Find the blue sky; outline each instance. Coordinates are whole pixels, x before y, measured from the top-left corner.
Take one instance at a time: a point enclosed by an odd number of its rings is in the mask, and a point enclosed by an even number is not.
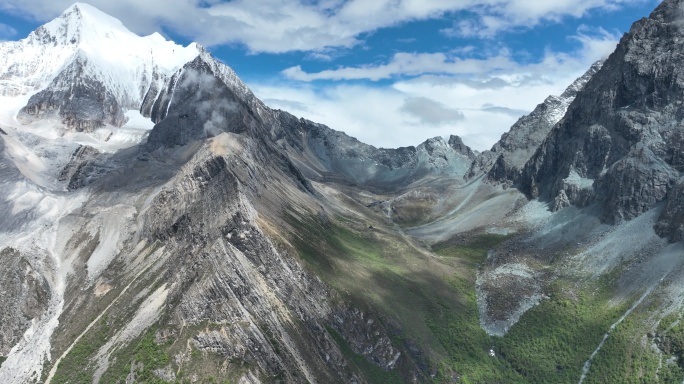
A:
[[[389,147],[416,145],[430,137],[457,134],[476,150],[488,149],[521,115],[529,112],[548,95],[558,94],[595,61],[608,55],[633,22],[648,15],[660,1],[654,0],[233,0],[119,0],[85,1],[119,19],[132,31],[142,35],[159,32],[181,44],[197,41],[209,48],[215,56],[231,66],[259,97],[269,105],[328,125],[376,146]],[[4,0],[0,5],[0,40],[19,40],[40,25],[56,17],[73,2],[67,0]]]

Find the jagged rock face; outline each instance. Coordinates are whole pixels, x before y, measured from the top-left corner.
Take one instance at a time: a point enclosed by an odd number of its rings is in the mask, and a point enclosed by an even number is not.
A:
[[[178,145],[184,145],[190,142],[215,136],[223,132],[242,133],[257,125],[256,117],[249,110],[242,100],[215,75],[210,67],[202,58],[198,57],[194,61],[187,64],[175,75],[171,78],[164,92],[160,94],[151,109],[151,116],[154,121],[159,121],[149,136],[146,146],[149,150],[161,146],[171,147]]]
[[[93,71],[87,68],[90,64],[86,58],[79,57],[56,77],[47,88],[32,96],[17,117],[24,125],[39,120],[50,118],[58,119],[67,127],[78,132],[89,132],[108,124],[118,127],[123,125],[126,121],[124,112],[135,107],[134,100],[118,100],[112,92],[95,76],[90,75]]]
[[[524,166],[543,142],[555,124],[559,122],[566,112],[569,105],[575,98],[577,94],[601,67],[604,63],[600,61],[592,65],[588,71],[574,82],[559,96],[549,96],[544,102],[540,104],[529,114],[520,118],[511,128],[508,132],[504,133],[499,141],[494,145],[490,151],[485,151],[477,157],[466,174],[466,178],[471,179],[486,173],[487,180],[509,184],[516,184]]]
[[[67,190],[73,190],[78,189],[88,184],[89,176],[98,172],[98,168],[95,165],[96,159],[100,154],[100,152],[94,148],[84,145],[80,145],[74,152],[65,167],[63,168],[58,177],[59,181],[67,182]]]
[[[266,187],[258,179],[270,178],[270,187],[278,186],[279,167],[271,168],[274,162],[254,160],[260,154],[250,146],[251,139],[234,133],[224,133],[214,139],[214,143],[199,151],[193,160],[185,165],[175,181],[156,196],[144,215],[142,233],[151,242],[158,241],[165,244],[167,278],[171,287],[167,300],[170,326],[212,324],[213,329],[200,330],[191,340],[198,350],[214,352],[224,359],[238,359],[262,376],[282,376],[289,382],[321,381],[334,382],[363,382],[362,378],[344,368],[348,363],[326,330],[326,326],[332,327],[350,342],[353,350],[386,369],[394,369],[398,361],[411,365],[410,360],[398,360],[404,355],[392,343],[384,326],[360,310],[330,303],[335,293],[304,269],[285,248],[276,246],[257,224],[258,213],[249,201],[259,201],[259,190]],[[279,180],[289,180],[289,175],[281,174]]]
[[[377,148],[360,142],[356,139],[338,131],[333,130],[323,125],[297,118],[283,111],[277,111],[276,116],[281,129],[276,140],[287,150],[293,159],[299,159],[300,168],[307,177],[323,180],[337,180],[358,185],[364,185],[382,190],[389,190],[399,188],[428,175],[440,175],[462,176],[474,157],[472,150],[463,143],[460,138],[452,135],[448,142],[441,137],[430,139],[416,147],[405,147],[394,149]]]
[[[458,153],[466,157],[472,161],[476,156],[472,149],[465,144],[460,137],[455,135],[451,135],[448,141],[448,145],[454,150]]]
[[[679,152],[684,110],[681,105],[681,96],[684,85],[684,72],[679,64],[684,61],[684,55],[678,43],[684,36],[680,21],[682,1],[664,1],[648,18],[638,21],[621,40],[616,50],[579,93],[564,118],[556,127],[525,167],[522,178],[522,189],[531,196],[540,196],[548,199],[567,200],[567,204],[585,205],[593,201],[602,201],[604,219],[611,221],[630,219],[651,208],[665,199],[670,188],[679,177],[681,162]]]
[[[0,94],[12,96],[38,91],[30,100],[19,116],[23,123],[30,123],[41,119],[56,118],[70,130],[81,131],[91,131],[104,125],[120,126],[125,123],[124,113],[131,109],[139,109],[143,98],[151,88],[157,87],[181,66],[198,55],[202,49],[196,45],[186,47],[178,46],[157,34],[141,38],[127,30],[119,21],[86,4],[75,4],[56,19],[40,27],[25,39],[17,42],[0,43]],[[163,56],[167,62],[161,63],[155,61],[155,55]]]
[[[662,213],[655,227],[656,232],[661,236],[669,238],[671,241],[676,242],[684,240],[684,180],[680,179],[676,185],[668,192],[667,200]]]
[[[42,316],[46,310],[50,299],[51,291],[47,280],[41,275],[40,270],[31,264],[29,255],[23,255],[17,250],[9,247],[0,250],[0,266],[5,272],[0,275],[0,287],[2,287],[2,295],[0,295],[0,304],[3,309],[0,313],[0,355],[7,355],[11,349],[21,338],[33,319]]]

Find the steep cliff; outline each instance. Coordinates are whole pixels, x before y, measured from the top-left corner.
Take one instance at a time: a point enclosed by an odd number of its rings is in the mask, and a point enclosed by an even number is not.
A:
[[[684,295],[682,149],[680,63],[680,1],[665,0],[649,18],[637,22],[603,66],[599,62],[558,97],[550,97],[514,125],[490,151],[477,155],[456,136],[431,138],[416,147],[378,149],[325,126],[266,107],[230,69],[197,45],[182,48],[157,36],[135,37],[116,20],[79,3],[20,42],[0,43],[0,89],[9,101],[0,117],[0,266],[6,271],[0,279],[0,382],[232,382],[245,383],[536,382],[619,381],[684,378],[684,366],[678,365],[678,315]],[[121,44],[117,60],[84,52],[81,47],[110,39]]]
[[[578,94],[563,119],[553,130],[525,167],[521,181],[523,191],[531,196],[552,200],[556,209],[570,205],[584,206],[600,201],[603,218],[611,222],[631,219],[666,200],[669,192],[679,178],[682,168],[677,154],[682,146],[681,123],[682,118],[681,95],[684,82],[679,64],[684,58],[678,43],[683,36],[679,1],[667,1],[660,4],[650,17],[637,21],[619,43],[616,50]]]
[[[520,118],[501,138],[491,149],[480,154],[473,162],[465,177],[469,179],[485,174],[487,180],[512,185],[518,182],[523,168],[546,138],[552,129],[564,116],[570,104],[575,98],[578,93],[602,66],[604,62],[600,61],[593,64],[589,70],[572,84],[559,96],[550,96],[540,104],[529,114]]]

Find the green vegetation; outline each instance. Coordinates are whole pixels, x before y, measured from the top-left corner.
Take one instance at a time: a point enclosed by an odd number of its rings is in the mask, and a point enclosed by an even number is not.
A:
[[[452,382],[452,378],[459,377],[463,383],[496,382],[522,382],[524,378],[514,371],[506,360],[490,356],[489,352],[494,346],[495,340],[480,327],[475,286],[476,266],[485,261],[488,250],[498,245],[505,240],[505,236],[493,235],[482,235],[467,243],[456,243],[448,242],[435,245],[432,250],[439,255],[459,260],[469,266],[464,276],[454,276],[449,279],[449,287],[462,298],[459,306],[442,301],[430,307],[427,313],[427,323],[430,329],[446,352],[446,356],[439,363],[439,372],[436,382]]]
[[[169,362],[169,357],[162,347],[154,342],[154,331],[149,331],[125,348],[117,352],[109,368],[102,377],[101,382],[111,383],[124,382],[128,374],[135,373],[137,383],[159,384],[165,382],[154,375],[154,370],[166,366]],[[101,346],[105,344],[111,335],[112,330],[105,319],[103,319],[79,340],[61,362],[52,382],[57,384],[62,383],[91,383],[95,367],[93,359]]]
[[[548,287],[549,298],[527,312],[520,320],[504,337],[497,340],[497,350],[511,365],[519,373],[525,377],[528,382],[548,382],[551,377],[553,382],[562,383],[575,382],[579,379],[584,363],[595,349],[609,328],[627,309],[627,304],[612,306],[608,304],[612,291],[608,284],[599,284],[600,288],[593,290],[582,288],[567,279],[558,279]]]
[[[673,312],[662,319],[659,324],[655,335],[655,343],[664,355],[660,357],[666,359],[661,369],[657,373],[658,378],[663,382],[672,382],[680,383],[684,381],[684,323],[682,320],[681,313]]]
[[[673,381],[672,372],[668,372],[670,364],[664,366],[662,371],[658,375],[658,367],[660,363],[660,356],[652,350],[650,344],[642,344],[643,337],[646,333],[644,327],[644,323],[638,315],[632,314],[614,329],[601,350],[593,361],[584,383],[609,383],[618,382],[629,383],[682,382],[683,376]]]
[[[616,275],[610,273],[597,281],[580,281],[571,276],[561,276],[545,287],[546,299],[524,314],[504,337],[490,337],[480,327],[475,284],[477,268],[485,262],[488,250],[499,246],[508,237],[498,235],[484,234],[467,239],[455,239],[432,246],[432,251],[443,258],[425,259],[406,241],[391,233],[339,218],[322,223],[315,219],[301,219],[290,216],[290,223],[298,229],[293,243],[306,264],[356,306],[374,309],[379,316],[388,316],[400,325],[402,339],[409,340],[428,352],[430,372],[435,372],[434,382],[576,383],[581,375],[583,365],[598,345],[609,328],[629,307],[629,300],[611,305]],[[597,382],[618,382],[628,376],[601,375],[597,367],[621,367],[610,370],[626,370],[625,364],[632,364],[632,376],[647,381],[654,377],[655,371],[644,368],[658,362],[654,354],[643,353],[630,355],[640,340],[639,331],[626,322],[615,330],[595,360],[588,378],[595,377]],[[361,368],[358,355],[349,357],[371,383],[388,382]],[[336,341],[344,348],[340,335],[335,335]],[[673,339],[673,352],[680,345]],[[624,355],[635,357],[624,361]],[[395,346],[401,347],[403,343],[398,341]],[[684,331],[681,342],[684,348]]]
[[[107,370],[102,377],[101,382],[111,383],[126,382],[126,378],[129,374],[134,373],[136,378],[136,383],[159,384],[167,382],[154,375],[154,370],[168,366],[170,359],[169,355],[166,350],[168,346],[156,344],[155,337],[156,330],[150,329],[136,340],[115,353],[115,358],[111,359],[111,363]]]
[[[339,346],[341,351],[347,359],[370,383],[401,383],[402,381],[396,371],[388,372],[376,365],[369,362],[366,358],[359,354],[355,353],[341,335],[333,328],[326,326],[328,332]]]
[[[2,356],[0,356],[0,368],[6,359],[6,357]]]
[[[145,383],[160,383],[165,382],[154,375],[154,370],[166,366],[169,362],[169,356],[155,341],[155,336],[153,331],[147,331],[143,336],[134,349],[133,360],[131,363],[135,363],[136,367],[134,370],[138,382]]]
[[[438,318],[432,318],[429,323],[432,330],[449,353],[449,359],[441,363],[444,381],[448,381],[449,375],[459,374],[462,382],[536,382],[573,383],[578,381],[584,363],[599,343],[608,329],[626,310],[629,303],[614,306],[608,304],[613,292],[611,276],[607,276],[600,281],[591,283],[592,289],[567,277],[558,278],[545,289],[549,297],[523,315],[519,322],[503,337],[489,337],[480,329],[474,287],[468,279],[454,279],[450,281],[452,287],[462,293],[467,300],[467,304],[462,311],[453,312],[443,305]],[[499,239],[493,236],[482,236],[470,244],[458,245],[441,244],[433,248],[441,255],[464,259],[475,264],[483,262],[488,248],[494,247]],[[599,365],[613,366],[627,350],[625,346],[616,346],[614,357]],[[492,357],[487,354],[489,348],[494,350],[496,357]],[[617,382],[611,380],[601,382]]]
[[[160,384],[167,383],[156,375],[155,370],[166,368],[175,373],[174,383],[189,384],[194,382],[207,383],[227,384],[235,382],[246,372],[254,368],[248,362],[227,360],[222,356],[193,348],[188,350],[193,344],[188,342],[190,338],[202,331],[217,330],[223,329],[222,325],[204,321],[199,324],[189,325],[176,330],[151,328],[145,333],[125,346],[121,346],[110,358],[110,364],[100,380],[101,383],[125,383],[127,378],[132,372],[135,376],[136,383]],[[173,356],[182,356],[181,360],[176,360]],[[201,381],[193,381],[194,375]],[[165,338],[161,337],[162,333],[168,336]]]
[[[481,234],[470,241],[466,243],[458,243],[453,240],[436,244],[432,248],[436,254],[446,257],[451,257],[474,263],[473,267],[485,261],[487,256],[487,251],[497,246],[507,239],[509,236],[498,235],[494,234]]]
[[[473,288],[467,304],[456,310],[446,303],[441,303],[427,311],[427,324],[439,342],[440,346],[446,351],[446,355],[440,362],[436,382],[452,382],[453,378],[460,377],[462,382],[512,382],[521,381],[521,376],[510,370],[506,361],[490,356],[489,351],[493,346],[493,339],[482,330],[479,324],[475,293]],[[451,285],[456,289],[463,289],[464,280],[454,280]]]
[[[348,228],[333,222],[318,223],[313,220],[300,220],[291,215],[287,218],[301,231],[295,239],[295,245],[301,256],[315,271],[325,275],[335,274],[338,268],[349,263],[355,263],[377,270],[390,270],[397,271],[397,266],[388,259],[381,246],[371,234],[364,236]],[[321,253],[325,253],[325,257],[321,257]]]
[[[444,259],[421,255],[404,240],[360,224],[355,226],[339,218],[334,222],[316,223],[315,219],[306,220],[296,219],[292,215],[291,219],[299,237],[294,242],[303,260],[328,283],[337,288],[357,307],[380,309],[399,323],[402,330],[401,338],[417,343],[433,357],[428,364],[438,371],[436,382],[450,382],[459,377],[477,382],[483,380],[520,381],[521,377],[511,369],[506,361],[488,356],[493,340],[480,328],[475,290],[476,267],[486,259],[487,250],[501,243],[506,237],[494,235],[479,236],[473,242],[460,244],[443,244],[432,248]],[[363,373],[371,383],[383,383],[382,379],[362,369]],[[401,339],[395,346],[403,346]],[[356,359],[365,359],[357,354]],[[341,348],[345,346],[337,340]]]
[[[56,384],[67,383],[87,383],[91,382],[94,371],[94,367],[91,360],[97,352],[101,346],[105,344],[112,331],[105,318],[103,318],[76,343],[68,354],[63,359],[59,365],[52,382]]]

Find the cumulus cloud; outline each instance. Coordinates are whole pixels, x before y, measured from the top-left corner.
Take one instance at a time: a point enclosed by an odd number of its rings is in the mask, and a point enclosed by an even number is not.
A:
[[[628,5],[648,2],[648,0],[565,0],[543,1],[524,1],[511,0],[507,1],[479,1],[464,9],[471,13],[471,17],[455,22],[452,27],[440,30],[444,35],[455,37],[478,37],[491,38],[503,31],[532,28],[544,22],[559,22],[566,17],[578,18],[599,10],[613,11]]]
[[[578,17],[596,9],[615,9],[630,4],[649,0],[567,0],[545,1],[515,0],[331,0],[310,1],[306,0],[234,0],[229,2],[214,0],[122,0],[114,2],[107,0],[89,0],[91,4],[120,19],[135,32],[147,34],[158,30],[163,26],[208,46],[222,44],[242,44],[250,51],[278,53],[294,51],[317,51],[332,48],[352,47],[360,43],[360,36],[384,28],[412,21],[439,18],[449,13],[464,11],[471,13],[477,17],[443,30],[445,34],[462,35],[494,35],[500,31],[518,27],[530,27],[545,21],[556,21],[566,17]],[[73,0],[2,0],[0,9],[40,20],[51,20],[71,4]]]
[[[570,39],[579,43],[580,48],[571,52],[561,53],[549,51],[538,62],[521,64],[512,58],[509,50],[503,49],[494,55],[482,58],[459,57],[459,53],[412,53],[398,52],[386,63],[331,69],[313,73],[305,72],[300,65],[284,69],[281,73],[290,79],[309,82],[319,80],[370,80],[375,81],[405,76],[447,75],[451,78],[445,81],[469,83],[482,88],[505,86],[509,84],[520,85],[536,81],[549,81],[549,77],[560,70],[575,72],[580,69],[585,69],[594,61],[606,56],[613,51],[619,38],[618,34],[611,33],[603,29],[593,29],[582,25]]]
[[[418,119],[420,123],[430,125],[439,125],[449,123],[454,123],[464,119],[463,113],[456,109],[448,107],[440,102],[424,97],[410,97],[405,99],[404,103],[400,110],[405,113]]]
[[[362,141],[379,147],[392,148],[419,144],[429,137],[459,135],[471,147],[478,150],[489,149],[500,137],[521,115],[530,111],[550,93],[555,93],[570,83],[557,87],[550,85],[541,86],[521,92],[511,87],[483,94],[462,85],[456,89],[446,86],[436,86],[425,82],[397,83],[390,87],[379,86],[338,84],[321,88],[307,85],[276,84],[270,83],[252,84],[257,96],[274,95],[280,104],[285,100],[293,101],[286,109],[291,113],[329,126],[334,129],[342,131]],[[484,100],[491,100],[492,94],[499,94],[496,102],[507,108],[524,110],[519,116],[508,114],[482,106]],[[444,114],[436,113],[443,120],[428,115],[430,107],[453,118],[448,120]],[[420,104],[429,105],[426,110],[420,111]],[[407,106],[415,112],[418,116],[407,112]],[[420,120],[421,116],[428,119],[427,123]],[[267,105],[279,107],[268,101]],[[466,93],[462,98],[458,93]]]
[[[285,69],[282,73],[290,79],[302,81],[327,80],[353,80],[366,79],[374,81],[391,78],[398,75],[405,75],[414,76],[424,74],[472,75],[496,72],[516,66],[515,62],[504,54],[493,56],[483,60],[479,59],[452,57],[443,52],[431,53],[409,53],[401,52],[395,54],[389,62],[384,64],[355,67],[346,67],[330,70],[326,70],[316,73],[308,73],[302,70],[301,66],[296,66]]]
[[[614,48],[619,38],[618,34],[599,29],[580,27],[570,39],[578,44],[577,50],[564,53],[549,51],[538,61],[522,64],[514,61],[505,50],[491,57],[464,59],[450,57],[448,53],[421,54],[411,53],[397,54],[385,63],[354,67],[345,67],[314,73],[306,73],[300,68],[286,72],[292,81],[279,84],[252,84],[257,95],[279,100],[276,106],[281,106],[292,113],[346,132],[362,141],[382,147],[393,147],[415,145],[430,137],[454,134],[461,136],[468,145],[479,150],[489,149],[518,118],[532,110],[549,95],[558,95],[578,77],[582,75],[595,60],[606,57]],[[358,83],[351,86],[342,80],[389,79],[391,85]]]

